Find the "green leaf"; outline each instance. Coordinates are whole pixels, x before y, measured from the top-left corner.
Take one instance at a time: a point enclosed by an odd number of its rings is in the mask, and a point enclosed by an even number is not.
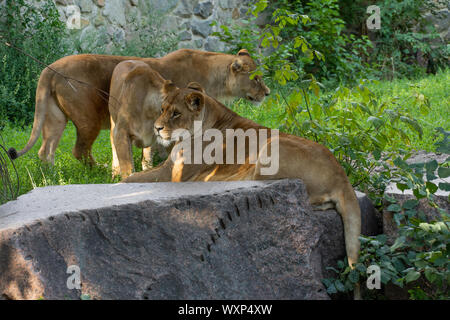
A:
[[[417,210],[405,210],[404,214],[409,218],[413,217],[417,215]]]
[[[357,270],[354,269],[350,271],[349,276],[349,280],[353,283],[357,283],[359,280],[359,274]]]
[[[427,261],[421,260],[417,261],[413,264],[418,268],[425,268],[427,265],[428,264]]]
[[[401,259],[399,257],[395,257],[392,259],[392,263],[395,268],[397,272],[402,272],[405,268],[405,266]]]
[[[401,209],[400,205],[396,204],[392,204],[388,206],[386,210],[392,212],[400,212],[401,210]]]
[[[422,138],[423,132],[422,128],[418,122],[417,120],[409,118],[410,117],[400,116],[400,121],[404,122],[405,123],[412,129],[418,133],[420,138]]]
[[[426,268],[425,272],[424,273],[427,280],[432,283],[437,279],[437,275],[435,273],[435,269],[433,268]]]
[[[384,124],[384,121],[383,120],[379,118],[374,116],[369,116],[371,117],[368,117],[367,121],[371,124],[376,128],[377,128]]]
[[[334,284],[331,284],[331,285],[327,287],[327,293],[329,294],[333,294],[337,293],[337,292],[336,288]]]
[[[428,194],[421,189],[417,189],[417,188],[413,190],[413,193],[416,198],[419,199],[425,198],[427,195]]]
[[[425,167],[428,173],[429,172],[433,172],[438,168],[438,164],[436,160],[432,160],[432,161],[425,163]]]
[[[440,257],[436,259],[433,262],[434,265],[440,267],[444,266],[448,261],[449,260],[445,257]]]
[[[390,251],[393,252],[397,249],[401,247],[402,247],[406,240],[406,238],[405,236],[401,236],[397,238],[394,243],[390,248]]]
[[[450,175],[450,168],[443,167],[439,167],[438,170],[438,175],[439,177],[444,179],[445,178],[449,177]]]
[[[377,149],[375,149],[372,153],[374,157],[375,160],[379,160],[381,157],[381,150]]]
[[[331,284],[332,286],[332,281],[329,279],[325,278],[321,280],[323,281],[322,282],[327,289]]]
[[[408,164],[404,160],[399,157],[398,156],[395,160],[394,158],[393,164],[402,169],[406,169],[406,171],[409,167]]]
[[[407,284],[408,283],[416,280],[420,277],[420,273],[414,270],[410,270],[412,271],[409,271],[405,279]]]
[[[362,273],[366,273],[367,269],[365,265],[361,263],[357,263],[355,269]]]
[[[394,197],[387,195],[389,194],[385,194],[384,193],[383,198],[386,200],[391,203],[397,203],[398,200]]]
[[[415,199],[411,199],[406,201],[402,204],[402,208],[408,210],[414,209],[414,208],[418,206],[419,202],[420,201]]]
[[[409,188],[407,184],[399,183],[396,184],[396,185],[399,190],[403,192],[406,190],[410,189]]]
[[[336,280],[334,283],[335,286],[337,290],[341,292],[345,292],[345,287],[343,283],[339,280]]]
[[[340,273],[339,270],[335,269],[337,268],[331,267],[326,267],[327,270],[331,270],[338,274]]]
[[[435,184],[431,182],[427,181],[426,183],[426,187],[429,191],[432,195],[433,194],[438,190],[438,186]]]
[[[443,190],[444,191],[450,191],[450,183],[444,182],[443,183],[439,183],[439,189]]]
[[[385,244],[387,240],[387,236],[384,234],[379,234],[381,235],[377,235],[376,238],[381,244]]]

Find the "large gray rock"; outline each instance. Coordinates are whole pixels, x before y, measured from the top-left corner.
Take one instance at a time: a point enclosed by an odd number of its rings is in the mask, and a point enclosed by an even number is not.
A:
[[[150,0],[151,9],[156,11],[161,14],[167,13],[168,12],[172,10],[176,7],[180,0],[152,0],[151,2]]]
[[[209,17],[213,12],[213,5],[210,0],[205,2],[203,2],[199,3],[195,6],[193,11],[195,15],[199,16],[205,19]]]
[[[192,34],[188,31],[185,30],[185,31],[180,32],[179,37],[180,41],[182,41],[191,40],[192,38]]]
[[[173,14],[184,18],[190,18],[192,15],[193,8],[193,4],[192,1],[186,0],[182,0],[173,12]]]
[[[308,203],[306,190],[299,179],[262,182],[249,181],[245,182],[171,183],[97,185],[78,185],[38,188],[14,201],[0,207],[0,299],[36,299],[42,296],[46,299],[77,299],[84,293],[95,299],[329,299],[320,280],[326,275],[325,267],[332,265],[345,254],[341,219],[334,210],[314,212]],[[68,289],[67,280],[71,275],[65,272],[70,265],[79,266],[81,274],[81,289]]]
[[[93,3],[89,0],[79,0],[75,3],[79,6],[81,13],[88,13],[92,12]]]
[[[223,52],[225,48],[224,44],[221,40],[216,37],[210,37],[206,40],[205,45],[205,50],[209,51],[218,52]]]
[[[449,25],[450,17],[450,12],[449,8],[443,8],[441,9],[436,11],[432,14],[433,13],[428,13],[423,16],[425,20],[426,20],[432,24],[440,35],[442,40],[448,42],[450,38],[450,23]]]
[[[125,12],[124,3],[122,0],[109,0],[105,2],[105,7],[103,11],[103,15],[109,18],[110,22],[114,25],[118,25],[124,27],[126,24]]]
[[[383,233],[383,226],[382,215],[378,211],[373,205],[371,201],[364,193],[356,191],[356,195],[358,199],[360,207],[361,213],[361,233],[366,236],[374,236]]]
[[[209,21],[192,20],[191,23],[191,25],[192,31],[194,35],[198,35],[204,38],[208,37],[212,32],[212,26],[210,26],[211,22],[211,21],[207,20]]]

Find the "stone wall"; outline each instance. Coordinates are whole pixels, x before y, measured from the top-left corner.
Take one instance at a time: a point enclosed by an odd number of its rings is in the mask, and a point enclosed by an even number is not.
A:
[[[216,21],[220,24],[229,24],[245,16],[249,0],[138,0],[55,0],[62,21],[67,22],[78,29],[71,32],[74,38],[79,38],[83,50],[88,50],[88,46],[83,47],[89,37],[98,37],[97,45],[106,45],[107,51],[109,43],[113,42],[120,43],[139,32],[139,21],[154,17],[161,19],[161,28],[168,32],[173,32],[179,39],[178,48],[189,48],[202,49],[210,51],[224,51],[224,44],[211,34],[218,30],[218,26],[210,26],[211,22]],[[76,15],[74,5],[79,8],[79,24],[72,18]]]
[[[104,47],[106,52],[111,52],[114,47],[113,43],[125,46],[126,41],[144,32],[140,22],[144,20],[154,21],[158,20],[157,30],[174,34],[178,39],[178,48],[187,48],[202,49],[210,51],[222,51],[226,49],[224,44],[216,37],[210,34],[219,30],[218,26],[209,26],[214,21],[226,25],[230,25],[243,19],[246,15],[250,0],[53,0],[56,4],[62,21],[67,22],[74,16],[74,6],[76,6],[81,18],[76,30],[71,30],[71,41],[79,40],[81,49],[85,52],[95,52],[95,48]],[[450,36],[448,23],[449,11],[448,4],[436,0],[432,0],[438,6],[439,10],[433,13],[424,13],[424,18],[430,21],[435,26],[443,41],[448,42]],[[267,12],[255,21],[259,25],[265,24],[267,17]],[[95,37],[94,45],[90,44],[88,40]],[[164,38],[159,33],[156,37]]]

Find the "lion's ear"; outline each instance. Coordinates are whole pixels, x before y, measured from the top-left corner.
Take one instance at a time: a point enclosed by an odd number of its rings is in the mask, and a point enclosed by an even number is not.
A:
[[[174,83],[170,80],[165,80],[165,81],[161,90],[162,95],[164,96],[168,96],[170,92],[177,88],[176,87]]]
[[[185,101],[189,109],[193,111],[198,112],[204,107],[205,101],[203,94],[199,92],[191,92],[185,96]]]
[[[247,55],[245,56],[250,56],[250,55],[247,49],[241,49],[237,54],[238,56],[242,56]]]
[[[249,66],[242,61],[243,60],[237,59],[232,63],[231,67],[232,69],[235,73],[242,72],[248,72],[249,70]]]
[[[205,93],[205,92],[204,88],[198,83],[196,82],[192,82],[188,84],[187,87],[189,89],[200,91],[200,92]]]

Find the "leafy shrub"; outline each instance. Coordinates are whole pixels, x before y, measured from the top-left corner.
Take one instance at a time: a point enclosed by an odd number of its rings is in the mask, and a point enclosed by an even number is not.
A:
[[[381,171],[376,169],[387,166],[386,161],[397,155],[399,146],[409,145],[411,138],[411,133],[421,137],[422,131],[420,122],[410,116],[406,107],[395,98],[382,102],[368,89],[369,80],[360,80],[358,85],[352,88],[341,86],[337,88],[333,94],[319,96],[320,85],[313,76],[310,80],[303,80],[298,89],[294,89],[290,95],[286,97],[280,96],[286,107],[281,128],[285,131],[314,140],[328,147],[343,166],[353,186],[369,194],[377,204],[381,204],[381,197],[385,185],[391,177],[388,172]],[[424,113],[428,112],[429,108],[426,99],[418,102],[417,107],[423,109]]]
[[[298,0],[294,1],[286,0],[271,1],[265,0],[253,0],[247,19],[233,26],[220,26],[221,31],[214,34],[228,44],[233,52],[243,47],[249,48],[254,55],[263,54],[262,58],[275,70],[266,69],[270,75],[276,74],[278,68],[292,70],[302,78],[306,74],[312,73],[319,80],[334,87],[339,83],[353,84],[355,79],[375,77],[391,79],[397,77],[423,75],[427,69],[419,63],[419,56],[428,61],[428,71],[434,72],[438,69],[447,67],[450,47],[439,40],[439,36],[431,22],[423,17],[426,12],[433,12],[437,9],[432,1],[419,0],[407,1],[393,1],[385,0],[377,4],[381,11],[381,30],[368,31],[366,25],[368,2],[361,0]],[[256,19],[261,12],[268,14],[268,23],[260,30],[255,27]],[[324,59],[312,59],[313,49],[321,53]],[[270,59],[263,56],[269,54]]]
[[[254,24],[259,14],[263,11],[268,10],[268,0],[259,0],[248,10],[251,15],[248,20],[243,21],[243,26],[237,24],[230,27],[223,25],[220,26],[221,31],[212,33],[231,46],[231,51],[234,52],[241,48],[246,48],[256,59],[260,61],[259,69],[254,73],[260,75],[266,74],[276,82],[284,86],[290,81],[294,81],[304,76],[304,72],[296,64],[297,58],[301,56],[304,61],[312,61],[314,58],[323,60],[323,56],[320,52],[313,50],[303,35],[298,34],[290,37],[284,37],[285,30],[307,23],[310,19],[308,16],[280,8],[275,9],[271,14],[271,23],[269,23],[262,29],[254,28]]]
[[[229,44],[234,51],[242,47],[248,48],[253,54],[262,54],[262,59],[275,70],[265,69],[278,79],[280,74],[286,74],[291,70],[301,77],[311,72],[320,80],[332,81],[336,83],[343,80],[349,81],[355,79],[359,75],[368,74],[364,71],[370,67],[366,62],[368,51],[371,44],[366,36],[357,38],[353,35],[344,34],[345,24],[340,17],[338,0],[316,1],[294,1],[280,0],[272,2],[269,8],[267,0],[258,0],[250,7],[248,20],[243,25],[227,26],[220,26],[221,32],[214,33],[223,41]],[[254,27],[254,23],[258,15],[263,11],[271,13],[268,23],[260,30]],[[286,81],[298,79],[297,76],[286,77]],[[267,49],[261,51],[260,46]]]
[[[1,6],[0,19],[0,116],[20,125],[31,122],[33,118],[37,81],[44,66],[32,61],[29,57],[4,44],[7,42],[42,61],[48,64],[67,54],[67,47],[63,40],[66,31],[63,23],[59,20],[59,16],[53,1],[47,0],[42,3],[38,4],[23,0],[6,0]]]
[[[415,198],[399,204],[395,198],[385,197],[389,204],[386,209],[394,213],[393,217],[398,229],[398,237],[390,247],[386,242],[386,235],[381,235],[374,237],[360,237],[361,243],[361,249],[359,261],[353,271],[342,261],[338,262],[337,268],[330,267],[336,274],[335,278],[324,279],[323,282],[330,294],[352,291],[354,283],[367,279],[366,269],[372,265],[380,266],[381,276],[381,282],[385,285],[389,283],[402,287],[408,286],[410,299],[449,299],[450,279],[450,254],[448,248],[450,241],[450,219],[447,212],[436,205],[434,195],[439,189],[449,191],[450,183],[441,182],[437,185],[431,181],[436,178],[435,171],[440,178],[446,178],[450,176],[450,157],[440,164],[433,160],[426,163],[416,164],[408,164],[404,161],[408,155],[403,158],[396,158],[394,162],[395,166],[393,175],[397,177],[397,187],[402,190],[412,190]],[[424,213],[417,209],[419,202],[421,198],[427,198],[431,206],[437,207],[441,218],[434,221],[427,221]],[[437,149],[448,152],[450,147],[449,132],[438,127],[438,132],[444,137],[436,143]],[[379,298],[380,293],[375,292],[368,294]]]
[[[395,1],[385,0],[374,3],[381,8],[381,29],[374,31],[367,31],[365,25],[368,15],[365,11],[368,5],[367,1],[361,0],[340,0],[340,11],[348,29],[356,35],[370,34],[371,38],[376,44],[370,53],[370,61],[374,67],[372,71],[378,77],[390,79],[405,76],[409,77],[421,75],[427,70],[418,64],[418,56],[423,55],[425,59],[431,59],[428,65],[428,71],[435,72],[439,68],[445,68],[448,64],[449,46],[444,44],[440,39],[433,25],[424,18],[426,12],[436,12],[436,1],[417,0],[407,1]],[[441,4],[446,3],[441,0]]]

